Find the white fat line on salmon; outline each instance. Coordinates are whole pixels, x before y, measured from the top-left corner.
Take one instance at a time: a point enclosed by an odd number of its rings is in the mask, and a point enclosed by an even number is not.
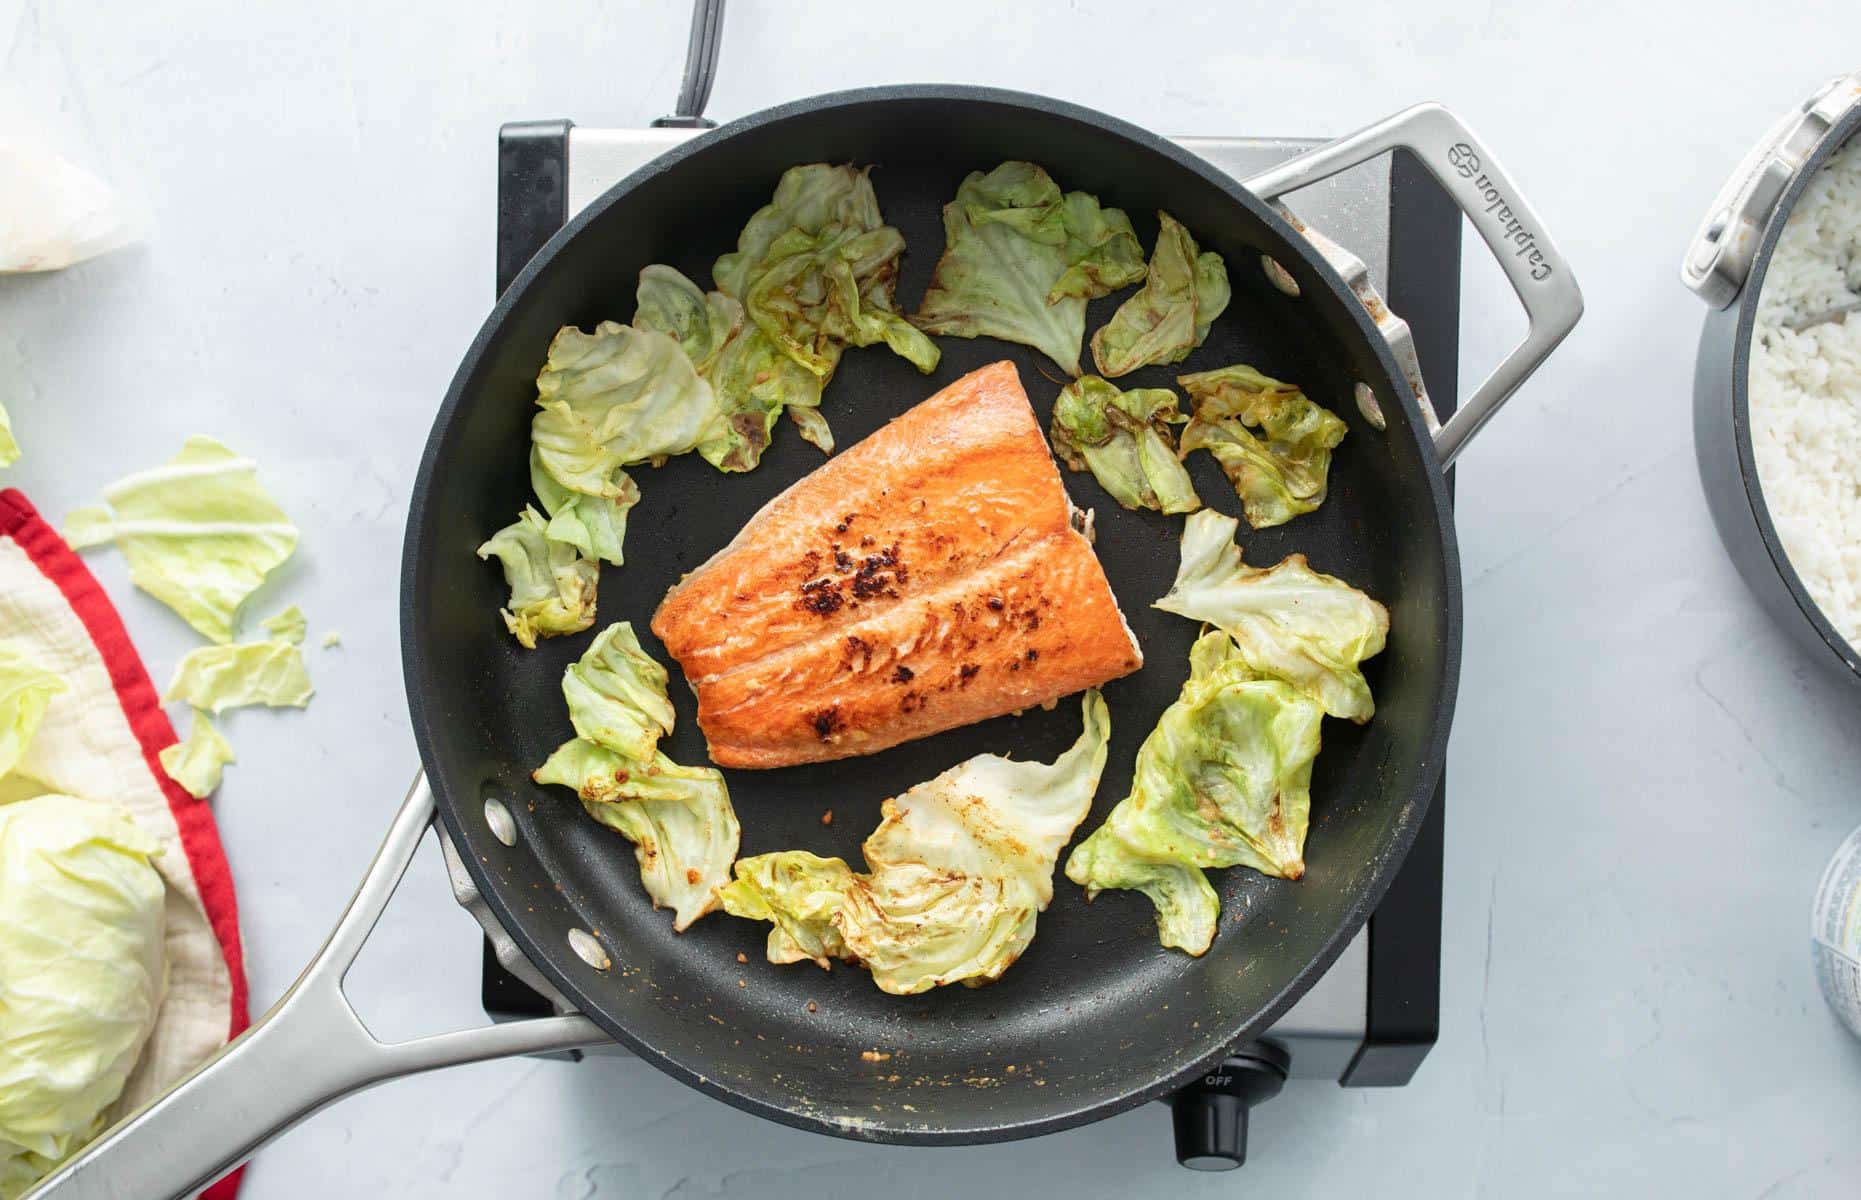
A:
[[[119,497],[149,485],[230,474],[256,473],[257,465],[255,460],[241,457],[212,463],[168,465],[131,474],[106,487],[103,492],[104,498],[114,503]]]

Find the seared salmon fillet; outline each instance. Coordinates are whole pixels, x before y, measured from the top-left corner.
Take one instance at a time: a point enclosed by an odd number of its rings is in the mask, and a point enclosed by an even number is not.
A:
[[[1143,661],[1089,542],[1078,530],[1059,473],[1012,363],[1003,361],[968,374],[797,482],[765,506],[725,548],[668,591],[651,624],[696,691],[699,721],[715,763],[732,768],[767,768],[855,756],[1048,701],[1135,671]]]

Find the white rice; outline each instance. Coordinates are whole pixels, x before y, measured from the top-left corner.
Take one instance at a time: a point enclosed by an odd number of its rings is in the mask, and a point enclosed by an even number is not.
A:
[[[1749,381],[1752,443],[1762,492],[1790,562],[1831,624],[1852,645],[1861,646],[1861,312],[1803,331],[1792,330],[1787,324],[1861,299],[1861,141],[1842,149],[1809,185],[1787,222],[1766,277],[1755,329]]]

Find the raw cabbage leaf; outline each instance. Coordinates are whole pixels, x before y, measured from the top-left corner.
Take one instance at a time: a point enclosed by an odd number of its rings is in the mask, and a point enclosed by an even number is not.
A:
[[[162,847],[113,806],[53,792],[0,807],[0,1010],[0,1178],[9,1196],[50,1170],[101,1132],[107,1107],[117,1100],[154,1024],[166,982],[164,959],[165,885],[150,860]]]
[[[1009,161],[987,173],[971,172],[942,212],[946,244],[914,323],[928,333],[964,337],[988,336],[1031,346],[1043,352],[1071,376],[1080,375],[1079,356],[1088,299],[1104,295],[1143,277],[1142,251],[1127,217],[1121,210],[1101,207],[1093,196],[1079,192],[1064,194],[1045,170],[1031,162]]]
[[[1277,525],[1318,508],[1326,497],[1331,452],[1348,432],[1344,420],[1307,398],[1297,386],[1275,380],[1242,363],[1222,369],[1181,376],[1177,379],[1191,397],[1194,414],[1181,439],[1182,452],[1205,448],[1213,454],[1236,489],[1250,525],[1257,529]]]
[[[1203,871],[1242,864],[1272,876],[1296,880],[1304,874],[1303,845],[1309,820],[1311,768],[1319,747],[1323,707],[1287,683],[1262,677],[1249,666],[1226,633],[1211,630],[1191,650],[1191,675],[1138,751],[1131,793],[1115,807],[1103,825],[1071,852],[1066,867],[1068,877],[1086,888],[1089,899],[1106,889],[1135,889],[1155,905],[1160,942],[1199,955],[1208,949],[1217,927],[1221,903]]]
[[[633,841],[644,887],[656,907],[671,907],[679,932],[716,907],[738,848],[739,828],[722,774],[714,768],[680,766],[657,749],[657,741],[674,727],[675,713],[666,696],[668,672],[645,652],[628,622],[617,623],[602,632],[580,659],[565,672],[562,688],[577,737],[562,745],[532,774],[537,783],[573,788],[591,817]]]
[[[1051,900],[1053,871],[1061,849],[1088,811],[1107,757],[1110,715],[1095,689],[1083,698],[1083,734],[1051,765],[980,754],[884,803],[882,823],[863,845],[867,871],[856,875],[840,861],[793,850],[739,861],[735,880],[722,893],[726,912],[775,924],[767,948],[772,962],[840,957],[865,965],[880,989],[901,996],[956,982],[974,986],[997,979],[1028,948],[1040,913]]]
[[[258,705],[269,707],[306,707],[313,693],[299,644],[283,640],[264,641],[197,648],[182,657],[162,698],[163,703],[184,702],[197,709],[217,715],[227,708]]]
[[[203,799],[210,795],[221,783],[223,767],[237,761],[230,745],[201,712],[195,711],[187,739],[161,750],[159,760],[164,771],[194,797]]]
[[[1312,570],[1303,554],[1291,555],[1270,569],[1246,567],[1233,540],[1239,521],[1208,509],[1189,516],[1185,526],[1179,569],[1171,590],[1153,606],[1219,627],[1234,639],[1237,654],[1257,673],[1284,681],[1318,701],[1329,715],[1364,723],[1374,715],[1374,700],[1358,665],[1383,650],[1389,622],[1384,606],[1339,579]]]
[[[641,270],[634,325],[663,332],[678,341],[700,374],[711,386],[722,418],[696,450],[716,468],[729,472],[753,470],[772,437],[774,423],[786,407],[801,425],[804,411],[824,429],[817,412],[825,380],[786,354],[757,324],[747,321],[741,302],[719,290],[704,294],[695,283],[671,267],[655,264]],[[831,436],[823,448],[832,451]]]
[[[4,406],[0,404],[0,467],[8,467],[20,458],[20,448],[13,434],[9,416]]]
[[[589,334],[569,325],[557,332],[537,381],[539,411],[532,420],[532,441],[543,468],[566,490],[615,499],[625,491],[616,478],[624,467],[642,463],[662,464],[667,458],[693,450],[716,430],[722,418],[714,395],[677,341],[665,333],[606,321]]]
[[[1216,252],[1200,252],[1189,232],[1166,212],[1159,212],[1160,230],[1143,287],[1120,306],[1108,324],[1096,331],[1091,342],[1094,359],[1103,375],[1116,378],[1145,365],[1178,363],[1204,342],[1215,318],[1228,306],[1231,293],[1224,262]]]
[[[0,778],[10,773],[24,757],[53,697],[67,690],[65,680],[35,662],[25,643],[0,639]]]
[[[534,648],[538,637],[571,634],[590,628],[595,618],[599,563],[581,556],[574,545],[546,537],[546,521],[534,508],[526,507],[515,523],[502,529],[476,550],[480,559],[498,558],[511,594],[501,614],[509,630],[525,648]]]
[[[238,608],[295,549],[299,531],[257,480],[256,464],[211,438],[195,434],[168,464],[121,479],[103,490],[107,507],[80,508],[66,519],[65,537],[77,549],[113,539],[128,559],[131,581],[170,607],[202,635],[218,643],[231,642]]]
[[[1073,470],[1090,470],[1107,492],[1127,509],[1153,508],[1169,514],[1190,512],[1202,506],[1175,450],[1170,425],[1183,421],[1175,393],[1168,388],[1122,390],[1098,376],[1086,375],[1063,388],[1056,401],[1050,434],[1059,457]]]
[[[299,606],[293,604],[274,616],[260,623],[273,640],[301,644],[307,635],[307,619]]]
[[[533,445],[530,462],[531,484],[548,518],[543,535],[552,542],[573,546],[582,557],[622,566],[627,514],[640,498],[637,486],[624,470],[617,469],[599,495],[573,491],[561,485],[544,467],[538,450]]]

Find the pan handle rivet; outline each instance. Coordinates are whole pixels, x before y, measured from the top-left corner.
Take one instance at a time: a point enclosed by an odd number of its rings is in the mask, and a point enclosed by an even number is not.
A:
[[[1385,430],[1387,426],[1386,419],[1372,388],[1366,383],[1358,382],[1353,389],[1356,403],[1360,412],[1373,428],[1379,431]]]
[[[1285,295],[1296,298],[1301,294],[1300,284],[1277,260],[1268,255],[1261,255],[1261,262],[1264,273],[1272,284]]]
[[[494,796],[487,796],[484,801],[484,813],[486,823],[492,834],[499,842],[508,847],[515,846],[517,839],[517,830],[513,816],[503,801]]]
[[[568,934],[568,942],[572,950],[583,960],[598,971],[607,971],[611,966],[611,959],[605,950],[594,936],[580,928],[571,928]]]

